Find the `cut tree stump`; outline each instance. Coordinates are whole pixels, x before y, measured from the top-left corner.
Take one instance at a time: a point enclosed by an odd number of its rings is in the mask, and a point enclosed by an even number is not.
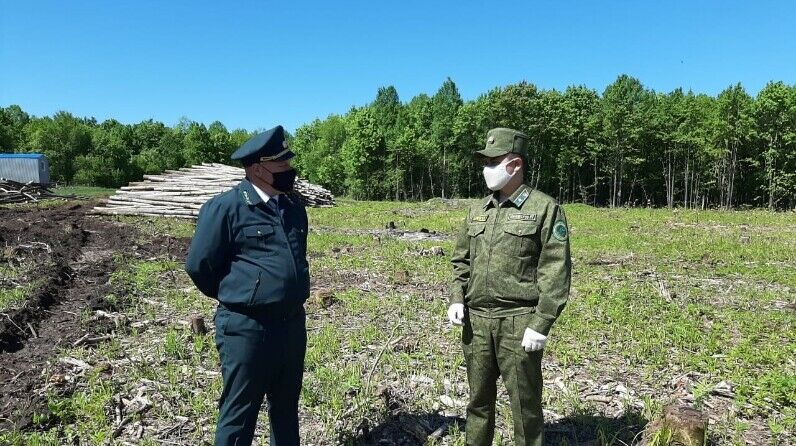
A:
[[[334,291],[329,290],[318,290],[312,293],[311,300],[321,307],[323,308],[327,308],[331,307],[334,303],[336,299]]]
[[[679,442],[685,446],[701,446],[705,444],[708,423],[707,418],[701,411],[687,406],[680,405],[676,406],[668,406],[664,412],[664,423],[668,425],[671,429],[673,434],[673,441]]]
[[[649,425],[645,434],[645,440],[642,444],[653,446],[702,446],[706,444],[708,422],[707,418],[700,410],[684,405],[669,405],[664,410],[663,418]]]
[[[394,280],[396,284],[403,285],[408,284],[410,280],[410,276],[408,271],[406,270],[400,270],[395,273],[395,278]]]
[[[199,315],[192,316],[190,321],[191,323],[191,327],[192,333],[199,335],[203,335],[208,332],[203,316]]]

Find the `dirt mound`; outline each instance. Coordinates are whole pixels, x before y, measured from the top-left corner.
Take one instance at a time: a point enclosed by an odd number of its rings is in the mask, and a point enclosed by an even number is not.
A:
[[[88,234],[78,222],[82,219],[83,211],[82,206],[77,205],[64,209],[59,209],[54,211],[21,209],[11,210],[0,210],[0,231],[3,235],[3,242],[6,246],[2,260],[6,262],[28,261],[38,266],[29,274],[37,282],[32,293],[21,306],[3,314],[0,324],[0,353],[17,351],[21,348],[25,339],[36,333],[35,327],[51,305],[60,299],[60,290],[69,286],[73,279],[73,272],[69,263],[76,259],[87,239]]]
[[[117,268],[115,255],[119,252],[141,258],[148,258],[165,254],[175,258],[184,254],[188,241],[165,237],[139,244],[140,233],[133,226],[87,214],[95,202],[44,209],[18,208],[0,208],[0,264],[33,265],[25,274],[27,282],[33,285],[24,301],[7,310],[0,310],[0,430],[11,428],[24,429],[32,426],[33,414],[47,414],[47,392],[53,390],[48,384],[60,348],[73,345],[88,335],[110,331],[115,327],[93,324],[89,327],[83,319],[86,314],[101,310],[114,311],[127,304],[124,290],[113,290],[109,278]],[[57,387],[57,393],[68,394],[73,390],[68,385]],[[117,296],[112,300],[106,299],[111,293]]]

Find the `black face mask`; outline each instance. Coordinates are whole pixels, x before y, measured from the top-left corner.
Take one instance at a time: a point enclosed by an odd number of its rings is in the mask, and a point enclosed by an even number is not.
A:
[[[297,174],[295,169],[291,169],[287,171],[274,173],[272,171],[273,181],[272,186],[277,190],[281,192],[288,192],[293,190],[294,185]]]

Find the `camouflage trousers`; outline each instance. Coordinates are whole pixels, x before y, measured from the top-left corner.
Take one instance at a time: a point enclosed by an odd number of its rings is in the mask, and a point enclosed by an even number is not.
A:
[[[488,446],[492,444],[495,427],[495,409],[498,376],[502,377],[509,396],[513,420],[514,444],[518,446],[542,446],[543,438],[542,387],[541,361],[542,351],[527,353],[520,344],[532,313],[505,317],[491,318],[475,315],[469,312],[464,322],[462,341],[470,391],[470,400],[467,408],[466,431],[466,445],[471,446]]]

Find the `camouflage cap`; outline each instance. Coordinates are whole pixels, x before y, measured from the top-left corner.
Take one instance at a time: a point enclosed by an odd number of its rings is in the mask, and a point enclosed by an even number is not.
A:
[[[520,155],[527,155],[528,137],[523,133],[519,131],[507,128],[496,128],[488,131],[485,148],[474,153],[490,158],[506,155],[509,153],[514,153]]]

